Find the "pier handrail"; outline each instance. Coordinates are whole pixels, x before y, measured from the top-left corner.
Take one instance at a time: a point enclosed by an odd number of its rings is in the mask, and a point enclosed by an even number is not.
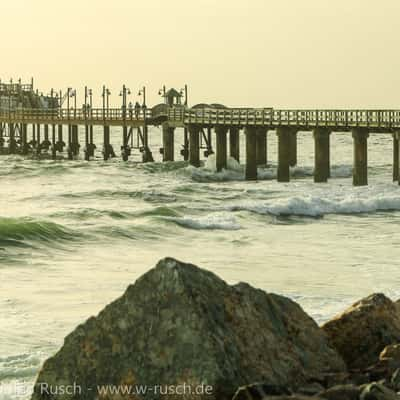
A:
[[[28,109],[24,108],[18,109],[0,109],[0,119],[4,122],[11,121],[26,121],[37,122],[54,121],[54,123],[80,124],[97,122],[103,124],[109,122],[115,124],[126,121],[128,123],[158,123],[165,121],[179,125],[196,124],[206,125],[257,126],[271,127],[288,126],[308,130],[317,127],[326,127],[347,130],[355,128],[363,128],[383,130],[400,130],[400,110],[383,110],[375,109],[365,110],[355,109],[347,110],[333,109],[329,110],[303,109],[244,108],[219,108],[211,107],[191,108],[179,106],[174,106],[154,111],[150,108],[135,110],[127,110],[125,119],[122,108],[111,108],[107,109],[97,108],[91,109],[89,114],[85,109]]]

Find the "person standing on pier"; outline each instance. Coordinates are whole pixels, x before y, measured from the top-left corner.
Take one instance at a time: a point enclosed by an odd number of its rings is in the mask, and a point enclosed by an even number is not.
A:
[[[135,118],[138,119],[139,117],[141,107],[139,103],[137,101],[135,104]]]
[[[129,102],[128,106],[129,112],[129,116],[131,120],[133,116],[133,103],[131,102]]]

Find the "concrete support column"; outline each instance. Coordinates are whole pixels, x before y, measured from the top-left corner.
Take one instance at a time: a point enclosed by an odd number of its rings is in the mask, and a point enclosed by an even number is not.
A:
[[[218,126],[215,128],[216,140],[216,168],[218,172],[223,170],[222,169],[227,169],[227,136],[228,128],[224,126]]]
[[[28,142],[27,135],[28,137],[27,130],[27,124],[23,123],[25,124],[22,124],[21,137],[21,153],[24,155],[28,154]]]
[[[52,159],[55,160],[56,158],[56,127],[53,123],[52,128],[52,143],[51,147]]]
[[[79,153],[80,144],[79,143],[78,125],[73,125],[73,131],[72,129],[73,136],[72,134],[73,144],[73,153],[74,155],[78,155]]]
[[[314,168],[314,182],[318,183],[321,182],[326,182],[330,176],[330,131],[325,128],[316,128],[314,131],[314,161],[315,159]]]
[[[10,123],[9,126],[9,153],[11,154],[15,154],[17,149],[17,146],[15,136],[15,125],[12,123]]]
[[[368,161],[367,140],[369,136],[368,132],[362,129],[353,129],[352,133],[354,145],[354,152],[353,175],[353,186],[362,186],[368,184]]]
[[[257,127],[249,127],[251,126],[245,128],[246,142],[246,161],[245,176],[246,180],[257,180]]]
[[[36,134],[37,146],[36,148],[38,155],[41,151],[41,128],[40,124],[37,124],[36,127]]]
[[[62,152],[63,152],[65,144],[65,143],[63,140],[63,125],[59,124],[58,127],[58,131],[57,146],[57,151]]]
[[[71,160],[73,159],[73,155],[72,146],[73,148],[72,139],[72,125],[68,125],[68,136],[67,147],[68,159]]]
[[[399,185],[400,184],[399,177],[399,166],[400,168],[399,161],[399,132],[395,132],[397,133],[393,133],[393,181],[399,181]]]
[[[111,154],[110,143],[110,127],[108,126],[104,126],[103,135],[103,158],[105,161],[108,160]]]
[[[88,161],[90,160],[89,139],[89,126],[87,125],[85,125],[85,143],[84,154],[84,158],[87,162]]]
[[[205,153],[204,153],[206,157],[208,157],[214,153],[212,146],[212,128],[210,127],[207,128],[206,137],[206,142],[207,148]]]
[[[278,143],[278,163],[277,178],[278,182],[290,182],[290,164],[292,152],[291,151],[293,130],[288,127],[281,127],[277,129]]]
[[[121,156],[123,161],[128,161],[130,153],[130,149],[128,143],[128,128],[125,124],[122,128],[123,128],[122,142],[121,151]]]
[[[263,165],[267,164],[267,130],[264,128],[259,128],[257,131],[257,140],[256,151],[257,165]]]
[[[174,134],[175,128],[173,127],[169,127],[168,124],[163,124],[162,127],[163,150],[163,161],[174,161]]]
[[[200,126],[196,125],[189,125],[188,130],[189,128],[189,161],[190,165],[197,167],[201,166],[200,165]]]
[[[4,127],[3,123],[0,123],[0,153],[1,153],[4,147],[5,140],[4,139]]]
[[[290,138],[290,147],[289,149],[290,153],[289,158],[289,166],[291,166],[292,167],[297,165],[297,131],[293,130],[291,133]]]
[[[184,161],[188,161],[189,159],[189,134],[188,129],[186,126],[184,129],[184,139],[183,137],[184,142],[180,153],[183,157]]]
[[[229,133],[230,156],[230,157],[234,158],[237,162],[240,162],[240,132],[239,128],[233,127],[231,127]]]
[[[154,162],[154,157],[153,159],[152,153],[149,146],[149,141],[148,126],[145,124],[143,127],[143,143],[142,162],[145,163],[150,162]]]

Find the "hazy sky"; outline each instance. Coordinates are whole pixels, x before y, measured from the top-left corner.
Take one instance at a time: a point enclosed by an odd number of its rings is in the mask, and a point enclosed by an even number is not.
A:
[[[159,103],[158,89],[164,84],[181,88],[186,82],[189,86],[189,100],[192,105],[199,102],[220,102],[231,106],[318,107],[400,107],[400,0],[126,0],[0,0],[1,78],[7,81],[10,77],[28,79],[34,75],[37,86],[44,89],[74,87],[81,89],[86,83],[99,95],[102,84],[106,83],[112,90],[111,102],[120,102],[118,92],[123,83],[127,84],[135,95],[142,85],[147,85],[149,104]]]

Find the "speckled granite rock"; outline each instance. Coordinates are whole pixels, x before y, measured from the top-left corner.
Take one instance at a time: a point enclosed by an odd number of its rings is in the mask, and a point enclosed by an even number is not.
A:
[[[329,371],[343,371],[345,367],[342,358],[328,345],[325,335],[313,320],[294,302],[282,296],[267,293],[242,283],[231,287],[212,273],[191,265],[168,258],[163,260],[129,287],[123,296],[109,305],[96,317],[79,326],[67,337],[61,350],[53,357],[46,361],[38,377],[33,399],[96,399],[96,385],[147,385],[148,389],[159,385],[191,385],[192,389],[203,383],[213,387],[213,396],[188,396],[184,399],[229,400],[239,386],[260,381],[275,385],[295,386],[305,381],[306,377]],[[76,383],[83,391],[77,395],[44,395],[42,382],[52,387]],[[141,396],[113,395],[99,396],[105,399],[179,399],[183,397],[172,395],[158,396],[153,392]]]
[[[341,354],[346,363],[349,368],[360,369],[364,368],[377,362],[381,351],[388,345],[395,343],[400,342],[400,314],[398,311],[398,306],[388,298],[382,294],[374,294],[355,303],[342,314],[323,325],[323,329],[326,333],[332,346]]]

